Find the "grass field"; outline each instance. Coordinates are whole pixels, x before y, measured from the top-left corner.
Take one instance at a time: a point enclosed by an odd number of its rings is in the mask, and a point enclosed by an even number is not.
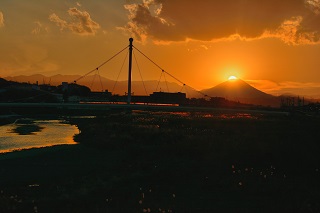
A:
[[[0,212],[202,212],[320,212],[320,143],[319,118],[300,116],[291,116],[253,113],[232,113],[218,114],[194,112],[159,112],[137,111],[125,112],[117,111],[100,117],[87,119],[83,118],[70,119],[71,123],[77,125],[81,133],[74,138],[80,144],[73,146],[60,146],[42,149],[37,149],[0,155]]]

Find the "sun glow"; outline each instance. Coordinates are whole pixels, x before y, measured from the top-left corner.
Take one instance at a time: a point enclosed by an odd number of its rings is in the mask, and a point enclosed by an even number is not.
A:
[[[237,77],[235,76],[231,76],[227,79],[230,80],[237,80]]]

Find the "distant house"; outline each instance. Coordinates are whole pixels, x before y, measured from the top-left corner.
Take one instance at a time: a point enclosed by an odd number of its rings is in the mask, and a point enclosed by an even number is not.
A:
[[[112,96],[112,93],[107,90],[103,91],[105,92],[98,92],[94,91],[94,92],[91,91],[88,95],[81,97],[81,100],[87,102],[99,102],[110,101]]]
[[[101,92],[91,91],[90,96],[93,97],[108,97],[108,98],[112,96],[112,93],[107,90],[103,91],[105,92]]]
[[[184,93],[179,93],[181,92],[176,93],[160,92],[154,92],[154,93],[150,95],[150,101],[156,103],[174,104],[184,104],[186,101],[186,94]]]

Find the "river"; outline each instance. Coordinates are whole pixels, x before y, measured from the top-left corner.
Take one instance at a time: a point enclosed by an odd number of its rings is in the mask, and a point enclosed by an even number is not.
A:
[[[4,153],[26,149],[46,147],[51,146],[58,145],[73,144],[77,144],[73,138],[74,135],[79,133],[79,129],[74,125],[69,124],[63,119],[50,119],[46,120],[38,119],[34,119],[20,118],[22,119],[17,119],[14,123],[0,126],[0,153]]]

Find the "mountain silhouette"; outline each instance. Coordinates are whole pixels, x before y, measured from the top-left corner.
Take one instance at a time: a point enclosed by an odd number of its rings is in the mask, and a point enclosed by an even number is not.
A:
[[[222,97],[232,101],[238,101],[242,103],[266,106],[280,107],[281,98],[267,94],[253,87],[241,79],[237,79],[235,80],[229,80],[211,88],[202,90],[201,92],[211,97]],[[161,91],[166,92],[182,92],[186,93],[188,98],[203,98],[204,96],[189,87],[185,87],[173,82],[165,82],[163,81],[159,82],[155,80],[149,80],[145,81],[132,81],[132,92],[136,95],[148,95],[152,93]],[[77,84],[87,86],[93,91],[102,91],[107,90],[115,94],[124,95],[127,91],[127,81],[116,81],[97,75],[90,75],[77,81]],[[27,76],[23,75],[11,77],[5,77],[6,80],[21,82],[44,84],[50,84],[55,86],[59,85],[63,82],[73,83],[73,82],[81,77],[80,75],[63,75],[59,74],[48,77],[40,74]]]
[[[281,104],[279,98],[263,92],[255,88],[244,81],[240,79],[235,79],[237,80],[229,80],[222,83],[214,87],[200,91],[207,95],[211,97],[221,97],[234,101],[238,101],[242,103],[258,105],[269,106],[273,106],[277,107]]]
[[[181,85],[173,82],[169,82],[152,80],[148,80],[144,81],[132,81],[132,92],[136,95],[148,95],[158,91],[167,92],[182,92],[187,93],[187,97],[194,97],[194,94],[198,94],[193,89],[189,88],[185,88]],[[127,81],[116,81],[97,75],[89,75],[77,81],[77,84],[82,85],[89,87],[93,91],[102,91],[107,90],[115,94],[123,95],[127,92],[128,86]],[[28,76],[22,75],[10,77],[5,77],[6,80],[29,83],[34,84],[49,84],[55,86],[59,85],[63,82],[73,83],[73,82],[81,77],[81,75],[63,75],[59,74],[48,77],[40,74],[36,74]]]

